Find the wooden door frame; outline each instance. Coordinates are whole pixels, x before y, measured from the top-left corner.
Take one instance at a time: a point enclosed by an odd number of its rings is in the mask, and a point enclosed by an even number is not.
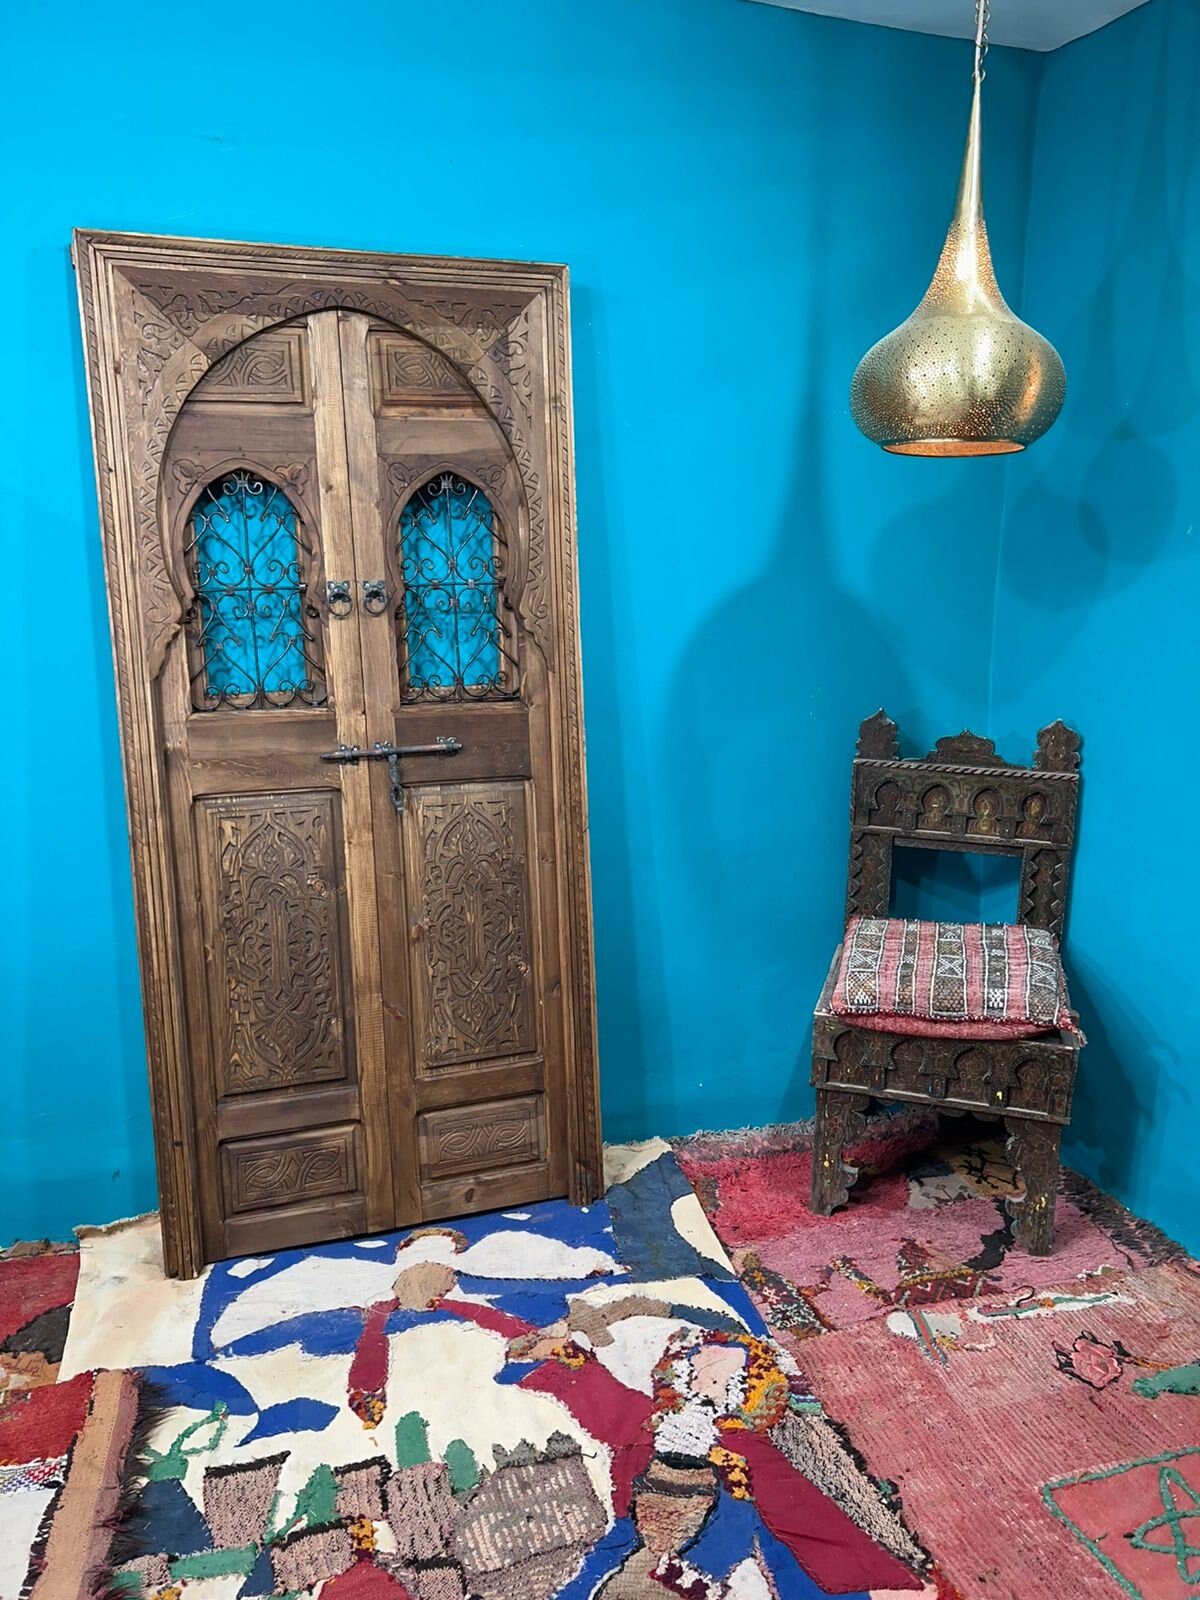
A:
[[[524,487],[527,543],[526,620],[528,635],[547,658],[553,703],[553,802],[559,840],[559,935],[565,984],[569,1198],[586,1205],[602,1190],[576,552],[567,270],[563,265],[388,254],[75,230],[72,255],[77,269],[123,752],[165,1266],[169,1276],[193,1276],[203,1264],[186,1034],[181,1008],[183,976],[167,820],[165,761],[155,685],[189,604],[168,561],[160,482],[168,438],[184,400],[217,359],[263,329],[329,308],[365,312],[432,346],[463,375],[501,426]]]

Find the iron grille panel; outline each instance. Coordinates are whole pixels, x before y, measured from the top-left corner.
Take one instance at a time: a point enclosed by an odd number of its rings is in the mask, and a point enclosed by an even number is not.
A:
[[[428,480],[410,499],[400,517],[399,546],[404,593],[397,611],[402,692],[405,701],[456,701],[515,698],[520,688],[511,610],[505,592],[508,550],[487,494],[465,478],[447,471]]]
[[[247,468],[223,474],[205,488],[191,511],[185,556],[195,595],[188,617],[192,702],[197,710],[278,708],[294,705],[325,705],[328,691],[316,623],[319,613],[310,596],[308,580],[313,564],[313,548],[305,541],[298,511],[281,488]]]

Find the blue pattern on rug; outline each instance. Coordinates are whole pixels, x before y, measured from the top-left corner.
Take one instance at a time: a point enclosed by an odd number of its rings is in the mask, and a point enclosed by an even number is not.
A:
[[[214,1516],[254,1566],[237,1590],[240,1600],[286,1592],[297,1597],[353,1566],[357,1600],[400,1586],[418,1598],[435,1579],[440,1600],[500,1591],[520,1600],[592,1600],[637,1552],[647,1582],[697,1600],[722,1600],[731,1572],[750,1561],[776,1600],[807,1600],[838,1592],[838,1554],[879,1574],[881,1588],[922,1588],[922,1582],[792,1467],[772,1433],[790,1412],[811,1415],[814,1403],[786,1354],[770,1342],[761,1315],[723,1261],[678,1234],[671,1206],[692,1192],[671,1155],[654,1158],[590,1208],[561,1201],[214,1266],[203,1283],[188,1362],[147,1371],[165,1414],[155,1422],[145,1460],[154,1476],[141,1486],[130,1522],[138,1555],[169,1558],[182,1594],[211,1580]],[[641,1543],[661,1520],[662,1476],[682,1472],[692,1499],[693,1534],[675,1551]],[[780,1508],[794,1488],[813,1509],[811,1531]],[[140,1576],[127,1568],[114,1586],[144,1600]],[[756,1502],[751,1461],[768,1459]],[[861,1472],[847,1456],[844,1474],[862,1490]]]

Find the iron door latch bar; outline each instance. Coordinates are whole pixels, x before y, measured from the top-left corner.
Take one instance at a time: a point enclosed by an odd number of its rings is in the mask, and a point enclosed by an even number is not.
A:
[[[388,767],[391,800],[397,815],[403,812],[403,786],[400,769],[400,757],[417,756],[452,756],[458,754],[464,746],[455,737],[439,737],[431,743],[398,747],[388,741],[376,741],[368,750],[355,746],[340,745],[336,751],[322,753],[320,759],[325,762],[354,765],[363,760],[386,760]]]

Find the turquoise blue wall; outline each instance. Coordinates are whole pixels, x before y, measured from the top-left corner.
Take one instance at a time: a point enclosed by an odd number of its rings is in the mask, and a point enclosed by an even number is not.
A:
[[[69,2],[52,10],[20,7],[13,58],[55,68],[16,74],[5,90],[13,141],[9,302],[18,372],[3,388],[10,700],[18,719],[5,764],[12,992],[0,1143],[0,1237],[51,1234],[152,1206],[154,1187],[115,714],[68,235],[73,226],[568,261],[573,277],[582,590],[605,1129],[611,1138],[805,1115],[807,1017],[841,919],[848,758],[857,719],[884,701],[916,744],[983,719],[1004,465],[892,460],[859,439],[847,416],[847,381],[861,350],[906,314],[927,281],[951,204],[969,84],[962,44],[818,19],[737,0],[563,0],[311,3],[245,5],[98,7]],[[1002,281],[1018,282],[1039,62],[1024,54],[994,50],[989,81],[989,206]]]
[[[1049,57],[1041,92],[1029,219],[1024,312],[1054,337],[1068,368],[1069,396],[1058,427],[1027,456],[1011,460],[998,576],[990,721],[1002,749],[1019,749],[1028,728],[1042,716],[1061,715],[1085,734],[1085,790],[1068,944],[1074,995],[1089,1034],[1068,1153],[1073,1163],[1200,1251],[1196,1147],[1200,1105],[1200,993],[1191,920],[1200,897],[1200,873],[1190,830],[1200,779],[1200,321],[1200,4],[1195,0],[1154,0],[1109,28]]]

